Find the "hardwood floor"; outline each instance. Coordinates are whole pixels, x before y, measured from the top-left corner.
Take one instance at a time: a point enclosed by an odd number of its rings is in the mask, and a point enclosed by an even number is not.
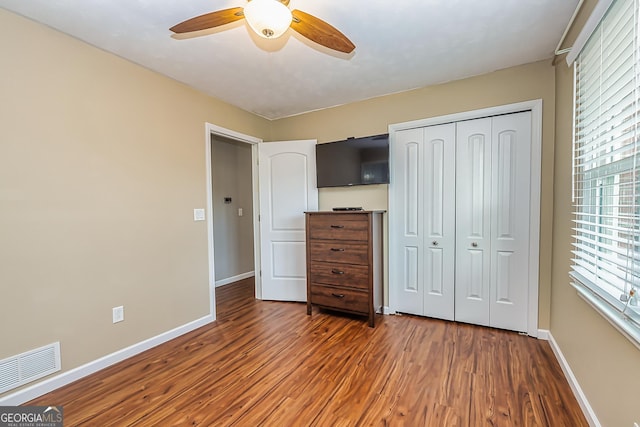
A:
[[[547,342],[505,331],[410,316],[379,316],[374,329],[368,327],[366,319],[315,311],[309,318],[304,304],[257,301],[253,299],[253,281],[249,279],[217,289],[219,319],[215,322],[30,402],[36,405],[64,405],[65,426],[78,426],[469,426],[588,426]]]

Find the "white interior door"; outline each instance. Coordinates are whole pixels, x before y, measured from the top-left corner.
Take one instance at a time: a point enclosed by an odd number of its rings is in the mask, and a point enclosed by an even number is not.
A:
[[[455,144],[456,128],[454,123],[425,127],[424,134],[424,195],[424,232],[426,241],[424,255],[424,315],[447,320],[454,320],[455,284],[455,208]]]
[[[395,133],[395,140],[391,146],[394,162],[393,175],[390,180],[399,190],[397,200],[394,204],[397,233],[392,237],[395,242],[390,250],[396,253],[395,259],[396,265],[392,268],[396,272],[397,310],[401,312],[420,315],[424,315],[424,265],[423,260],[424,248],[423,193],[424,169],[424,128],[418,128],[399,131]]]
[[[456,217],[456,295],[455,320],[465,322],[518,331],[527,331],[528,320],[529,266],[530,197],[531,115],[530,111],[488,118],[466,121],[458,124],[457,132]]]
[[[455,279],[456,284],[455,303],[455,320],[465,322],[488,326],[490,322],[490,261],[491,194],[491,118],[485,118],[457,123],[456,156],[456,256]]]
[[[393,147],[396,166],[393,182],[405,190],[401,194],[401,202],[395,206],[401,211],[396,217],[400,219],[402,232],[396,239],[395,250],[400,254],[396,271],[402,271],[401,285],[398,289],[399,311],[414,314],[450,320],[454,318],[455,214],[455,124],[449,124],[399,131]]]
[[[527,332],[528,317],[529,263],[530,199],[531,112],[524,112],[515,114],[494,117],[492,124],[492,148],[491,152],[492,168],[491,187],[492,191],[491,240],[491,267],[490,326],[505,329]]]
[[[259,143],[260,221],[261,269],[262,291],[262,298],[267,300],[306,301],[305,211],[318,209],[318,193],[316,185],[315,140]]]

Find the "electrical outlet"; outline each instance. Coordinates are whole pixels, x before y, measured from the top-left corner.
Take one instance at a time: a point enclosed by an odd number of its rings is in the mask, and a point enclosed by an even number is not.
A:
[[[119,307],[114,307],[112,310],[113,323],[117,323],[123,321],[124,319],[124,307],[122,306],[117,306]]]

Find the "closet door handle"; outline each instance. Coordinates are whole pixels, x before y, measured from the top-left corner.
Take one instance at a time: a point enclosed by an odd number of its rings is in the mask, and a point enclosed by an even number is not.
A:
[[[345,297],[345,295],[344,294],[340,294],[332,293],[331,295],[334,297],[339,298],[341,299]]]
[[[331,251],[338,252],[343,252],[346,250],[343,248],[331,248]]]
[[[437,246],[440,244],[436,241],[433,241],[432,244],[433,246]]]
[[[345,274],[345,272],[340,270],[334,269],[333,268],[331,272],[334,274],[341,275]]]
[[[476,242],[472,242],[471,246],[475,248],[476,247],[478,247],[478,243]]]
[[[341,229],[345,227],[342,225],[332,225],[329,227],[336,229]]]

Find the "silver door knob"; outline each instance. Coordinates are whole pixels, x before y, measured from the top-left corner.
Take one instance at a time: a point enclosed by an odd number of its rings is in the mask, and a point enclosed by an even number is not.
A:
[[[433,241],[432,244],[434,246],[438,246],[438,242],[437,241]]]
[[[472,242],[472,247],[478,247],[478,243],[476,242]]]

